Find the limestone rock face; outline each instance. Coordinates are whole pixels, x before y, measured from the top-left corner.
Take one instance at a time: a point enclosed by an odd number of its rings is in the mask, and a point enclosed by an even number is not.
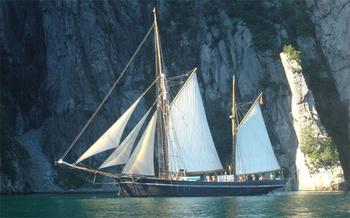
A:
[[[341,100],[348,115],[347,119],[343,118],[348,125],[347,130],[343,135],[345,135],[342,143],[344,148],[343,152],[346,157],[350,156],[350,42],[349,38],[350,30],[350,2],[346,0],[329,1],[325,0],[316,1],[308,0],[306,2],[311,18],[315,26],[315,38],[325,58],[325,62],[329,67],[329,71],[333,79],[335,80],[335,84]],[[350,165],[350,158],[344,158],[341,153],[341,157],[343,160],[343,166],[345,166],[344,173],[346,170],[346,178],[350,177],[349,167]]]
[[[306,1],[311,10],[312,19],[315,24],[315,29],[316,37],[321,45],[324,54],[327,58],[333,76],[336,81],[336,85],[341,98],[349,107],[350,95],[350,40],[348,40],[350,32],[350,2],[347,0],[330,1],[324,0],[319,1]]]
[[[298,190],[331,190],[338,184],[342,183],[344,180],[343,173],[339,163],[326,168],[318,168],[316,171],[311,164],[307,155],[301,151],[300,143],[303,139],[303,131],[309,128],[311,132],[321,138],[327,136],[321,122],[315,107],[315,101],[312,92],[308,87],[305,81],[300,64],[293,60],[285,53],[280,54],[281,59],[292,95],[291,105],[292,121],[299,144],[296,153],[295,164],[296,162],[296,171],[298,183]]]

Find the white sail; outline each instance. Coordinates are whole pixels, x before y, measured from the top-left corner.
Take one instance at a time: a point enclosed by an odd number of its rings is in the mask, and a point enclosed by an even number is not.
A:
[[[236,174],[238,175],[272,171],[280,169],[280,167],[273,151],[272,147],[267,131],[263,118],[261,110],[258,102],[256,102],[246,116],[240,125],[236,134]]]
[[[131,115],[142,98],[140,96],[128,109],[103,135],[75,162],[78,163],[94,155],[107,150],[115,148],[119,145],[120,139],[124,130],[125,127]]]
[[[172,103],[169,110],[169,127],[168,146],[169,172],[177,172],[181,169],[183,169],[190,173],[196,173],[222,170],[223,168],[217,153],[208,124],[197,80],[196,72],[193,72],[189,79],[186,82]]]
[[[134,128],[118,147],[115,150],[104,162],[99,168],[100,169],[113,166],[124,164],[126,164],[129,159],[132,148],[139,133],[143,124],[145,121],[151,109],[142,117],[142,118]]]
[[[146,175],[153,176],[155,175],[154,168],[154,144],[155,130],[157,118],[157,111],[155,111],[146,129],[138,143],[131,156],[129,160],[123,169],[122,173],[126,174],[135,175]]]

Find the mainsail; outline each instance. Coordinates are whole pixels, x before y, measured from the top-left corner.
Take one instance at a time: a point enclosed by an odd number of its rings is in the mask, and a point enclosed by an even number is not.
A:
[[[78,163],[94,155],[107,150],[115,148],[119,145],[120,140],[125,127],[131,115],[140,101],[142,96],[141,95],[129,108],[111,127],[92,145],[76,162],[77,163]]]
[[[151,176],[155,175],[154,168],[154,144],[155,130],[157,118],[157,111],[155,111],[146,129],[138,143],[131,156],[129,160],[123,169],[122,173],[126,174],[137,175],[147,175]]]
[[[113,166],[124,164],[126,164],[130,156],[131,151],[137,137],[146,119],[152,108],[151,108],[142,118],[134,128],[118,147],[115,150],[105,161],[99,168],[100,169]]]
[[[261,110],[258,102],[255,102],[251,109],[245,117],[240,125],[236,134],[236,174],[238,175],[272,171],[280,169],[280,167],[273,151],[272,147],[267,131],[263,118]]]
[[[170,172],[177,172],[182,169],[189,173],[196,173],[222,170],[223,168],[217,153],[208,124],[199,88],[195,71],[194,71],[184,85],[171,104],[169,111],[169,135],[168,139],[169,169]]]

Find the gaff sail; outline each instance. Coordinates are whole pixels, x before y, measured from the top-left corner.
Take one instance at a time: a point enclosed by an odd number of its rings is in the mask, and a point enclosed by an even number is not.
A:
[[[195,70],[194,70],[171,104],[169,111],[169,135],[168,139],[169,169],[170,172],[177,172],[182,169],[189,173],[196,173],[222,170],[223,168],[217,153],[212,137],[208,124],[197,80],[197,76]]]
[[[238,129],[236,135],[236,174],[238,175],[272,171],[280,169],[280,166],[277,160],[272,147],[267,131],[262,114],[259,103],[256,101],[250,110],[243,120]]]

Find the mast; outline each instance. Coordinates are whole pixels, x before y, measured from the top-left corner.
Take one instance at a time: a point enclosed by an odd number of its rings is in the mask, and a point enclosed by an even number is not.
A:
[[[263,92],[261,92],[251,106],[248,111],[245,115],[242,120],[241,120],[236,128],[238,130],[241,126],[251,111],[258,102],[262,96],[263,94]]]
[[[236,127],[235,118],[235,114],[236,110],[235,105],[235,76],[233,76],[232,83],[232,106],[231,113],[232,131],[232,174],[235,175],[236,173],[236,140],[235,131]]]
[[[168,97],[166,76],[163,72],[163,65],[161,49],[157,21],[156,10],[154,7],[153,11],[154,17],[154,32],[155,56],[156,76],[160,78],[157,82],[157,108],[159,108],[158,120],[157,131],[158,156],[159,172],[159,176],[163,176],[167,177],[169,171],[168,162],[168,137],[167,139],[168,133],[168,120],[169,102]]]
[[[280,169],[280,166],[276,157],[273,150],[273,147],[270,140],[261,109],[259,104],[259,100],[263,94],[261,93],[254,102],[239,124],[237,125],[235,134],[236,138],[236,165],[235,169],[236,171],[236,175],[251,174],[258,173],[275,171]]]

